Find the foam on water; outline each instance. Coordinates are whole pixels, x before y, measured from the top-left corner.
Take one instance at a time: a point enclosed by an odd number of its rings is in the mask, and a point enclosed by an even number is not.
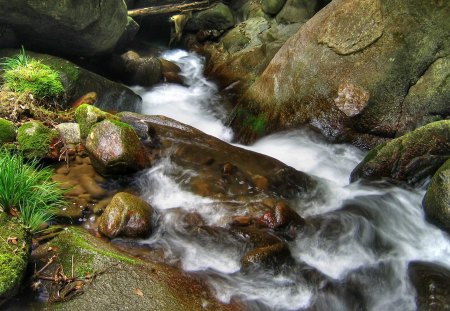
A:
[[[403,189],[383,182],[349,184],[350,171],[362,160],[365,153],[352,146],[331,144],[309,130],[296,130],[267,136],[251,146],[242,147],[274,157],[297,169],[315,176],[320,180],[323,190],[323,200],[306,204],[300,200],[292,200],[289,204],[314,225],[300,231],[296,239],[289,243],[290,251],[298,264],[311,267],[333,282],[340,284],[352,284],[361,290],[364,308],[371,310],[415,310],[414,292],[407,274],[408,262],[417,260],[434,262],[450,268],[450,244],[448,236],[425,221],[421,205],[424,191]],[[194,211],[200,214],[210,226],[224,226],[223,219],[229,216],[226,208],[222,207],[223,202],[196,196],[180,186],[196,173],[181,169],[167,159],[163,159],[160,163],[142,174],[140,181],[144,196],[161,214],[158,231],[144,243],[163,246],[168,257],[178,259],[185,270],[198,272],[208,283],[221,301],[227,302],[236,297],[248,301],[248,309],[263,310],[297,310],[315,304],[322,309],[346,310],[350,308],[343,297],[335,293],[318,290],[318,286],[307,282],[298,271],[289,271],[276,275],[266,272],[255,272],[245,275],[239,272],[242,250],[225,240],[223,244],[218,245],[213,242],[194,238],[181,224],[180,211]],[[180,65],[187,86],[171,85],[158,86],[150,90],[140,90],[144,100],[144,113],[165,115],[196,127],[205,132],[227,141],[232,137],[231,130],[221,122],[226,118],[219,106],[216,87],[202,76],[203,60],[194,54],[181,51],[173,51],[162,56]]]

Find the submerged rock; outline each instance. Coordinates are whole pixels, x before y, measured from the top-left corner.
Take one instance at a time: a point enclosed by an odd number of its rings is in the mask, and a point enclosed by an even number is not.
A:
[[[0,212],[0,295],[0,306],[15,295],[19,290],[23,278],[27,268],[30,251],[31,240],[24,227],[18,223],[17,219],[9,219],[5,212]]]
[[[152,230],[151,221],[152,223],[153,208],[146,202],[140,198],[128,193],[122,192],[116,194],[108,205],[99,219],[99,232],[111,239],[118,237],[140,238],[144,238],[149,236]]]
[[[0,14],[0,23],[8,24],[14,29],[19,41],[27,47],[32,47],[58,54],[90,57],[95,55],[112,51],[127,28],[127,8],[124,2],[120,0],[97,1],[85,0],[74,0],[61,2],[57,5],[47,1],[14,1],[0,0],[0,6],[2,10]]]
[[[417,292],[416,300],[417,306],[417,310],[422,311],[437,311],[450,310],[450,270],[437,264],[422,262],[411,262],[408,267],[408,271],[410,279]]]
[[[363,160],[351,173],[351,182],[355,181],[361,178],[378,178],[387,177],[412,184],[417,184],[422,182],[427,178],[432,176],[435,172],[450,156],[450,121],[444,120],[431,123],[403,136],[381,145],[369,152]]]
[[[86,140],[86,148],[96,171],[103,175],[107,175],[126,174],[135,172],[146,167],[150,164],[149,159],[145,150],[136,133],[130,125],[122,122],[107,119],[95,124],[92,128]]]
[[[438,170],[434,175],[429,186],[423,201],[426,216],[428,220],[444,230],[450,233],[450,160],[447,160]]]
[[[262,135],[252,128],[251,118],[261,118],[267,125],[265,133],[311,124],[331,139],[345,140],[369,148],[379,143],[379,138],[390,138],[424,124],[431,119],[442,119],[448,116],[449,87],[446,70],[450,49],[448,38],[450,2],[433,2],[413,1],[337,0],[332,2],[312,17],[283,46],[241,100],[239,108],[248,113],[236,116],[232,124],[237,131],[238,137],[244,141],[249,141]],[[351,107],[354,112],[348,114],[342,107]]]

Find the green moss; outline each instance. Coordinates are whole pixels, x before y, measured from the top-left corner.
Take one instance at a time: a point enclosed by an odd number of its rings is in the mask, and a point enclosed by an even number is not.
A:
[[[237,115],[236,115],[241,121],[244,127],[248,128],[250,131],[259,136],[263,135],[266,131],[267,124],[266,117],[263,113],[256,115],[251,112],[247,109],[239,108],[237,111]]]
[[[26,157],[31,158],[44,158],[49,151],[49,146],[54,139],[60,134],[54,129],[50,129],[40,122],[36,121],[32,121],[24,124],[18,129],[18,133],[17,138],[19,145],[19,150],[23,152]]]
[[[64,232],[59,234],[58,237],[53,240],[51,244],[57,246],[60,250],[60,261],[65,271],[70,271],[72,267],[72,255],[73,257],[73,264],[75,276],[84,276],[88,273],[92,275],[94,273],[109,267],[113,264],[119,262],[130,264],[139,264],[138,260],[132,258],[122,254],[106,243],[92,236],[81,228],[71,227]]]
[[[29,254],[29,250],[30,240],[24,228],[14,220],[9,220],[5,213],[0,213],[0,295],[0,304],[4,298],[9,298],[17,290],[26,270]],[[8,243],[8,238],[17,238],[14,243],[12,242]]]
[[[80,128],[80,134],[82,139],[85,139],[88,135],[93,125],[97,123],[106,119],[113,120],[117,120],[117,117],[109,113],[103,111],[99,109],[94,106],[86,104],[82,104],[76,109],[75,114],[75,121],[79,124]]]
[[[15,140],[17,131],[16,128],[12,122],[5,119],[0,119],[0,145],[1,145],[8,142],[12,142]]]
[[[38,99],[51,98],[56,98],[64,94],[64,89],[59,77],[59,73],[53,70],[48,66],[35,59],[32,59],[25,64],[20,64],[12,68],[7,68],[4,73],[3,77],[5,81],[5,85],[14,92],[23,93],[30,93]]]

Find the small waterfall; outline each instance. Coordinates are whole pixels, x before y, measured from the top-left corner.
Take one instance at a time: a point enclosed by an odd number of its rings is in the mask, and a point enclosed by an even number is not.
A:
[[[356,308],[372,310],[415,310],[415,292],[410,283],[407,273],[408,262],[417,260],[434,262],[450,268],[450,240],[444,233],[425,221],[421,205],[424,189],[405,189],[381,181],[349,184],[348,179],[351,171],[362,159],[365,153],[349,145],[329,144],[316,134],[307,130],[297,130],[269,135],[252,145],[242,147],[274,157],[297,169],[316,176],[321,180],[324,190],[324,199],[299,208],[301,203],[294,200],[289,204],[300,212],[311,225],[300,232],[288,245],[298,266],[278,274],[268,271],[255,271],[245,274],[239,272],[242,248],[224,235],[220,245],[204,238],[198,239],[181,224],[182,211],[194,211],[200,214],[210,226],[223,227],[222,219],[229,213],[223,206],[226,202],[199,197],[179,187],[195,173],[182,169],[166,158],[143,174],[139,180],[143,196],[160,212],[161,220],[156,234],[141,243],[164,248],[168,262],[179,263],[184,270],[196,272],[212,287],[218,299],[227,303],[234,297],[247,301],[249,310],[298,310],[314,306],[319,310],[352,310]],[[148,90],[139,89],[144,101],[143,114],[162,114],[193,126],[209,134],[229,142],[232,138],[232,131],[222,123],[225,117],[215,85],[202,77],[203,59],[195,54],[182,51],[169,51],[162,56],[176,63],[181,67],[185,85],[164,84]],[[317,271],[318,278],[304,276],[311,268]],[[329,281],[326,286],[320,282],[325,279]]]

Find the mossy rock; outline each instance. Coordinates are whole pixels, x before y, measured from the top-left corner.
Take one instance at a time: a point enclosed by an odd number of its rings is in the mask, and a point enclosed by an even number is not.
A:
[[[450,120],[441,120],[443,121],[434,122],[419,128],[412,132],[379,146],[368,153],[361,163],[355,168],[351,174],[351,181],[355,181],[361,178],[381,178],[386,177],[412,184],[418,184],[422,182],[427,178],[432,176],[436,171],[450,156]]]
[[[105,112],[94,106],[87,104],[81,104],[75,111],[75,121],[79,124],[80,128],[80,134],[82,139],[86,139],[93,125],[106,119],[117,120],[117,117],[109,113]]]
[[[50,150],[50,145],[59,135],[57,130],[48,128],[42,123],[38,121],[31,121],[25,123],[19,127],[17,136],[17,140],[19,144],[18,150],[22,152],[28,158],[46,158]]]
[[[5,119],[0,118],[0,145],[2,145],[5,143],[11,142],[15,141],[17,133],[17,129],[14,124],[10,121]]]
[[[185,29],[188,31],[211,30],[225,30],[231,28],[234,24],[234,17],[232,12],[228,6],[222,3],[220,3],[209,9],[195,13],[192,17],[187,23]]]
[[[424,198],[423,204],[426,216],[428,220],[444,230],[450,233],[450,160],[447,160],[434,175]]]
[[[9,218],[4,212],[0,212],[0,306],[2,304],[16,294],[20,287],[21,282],[25,274],[30,252],[30,237],[23,226],[18,223],[16,219],[7,219]]]
[[[262,8],[264,12],[268,14],[273,15],[277,14],[282,8],[286,1],[287,0],[262,0]]]
[[[111,175],[132,173],[149,166],[149,160],[146,152],[139,138],[133,128],[129,124],[114,120],[108,119],[95,124],[92,128],[86,140],[86,147],[93,166],[98,173],[102,175]]]
[[[159,263],[145,262],[130,256],[118,250],[108,243],[91,235],[80,227],[70,227],[59,234],[54,239],[38,248],[35,252],[38,270],[53,253],[48,251],[50,247],[59,254],[59,261],[67,275],[73,268],[74,276],[82,278],[86,276],[95,277],[94,282],[86,282],[82,287],[83,294],[64,297],[60,303],[50,305],[52,310],[91,310],[94,305],[96,310],[101,311],[115,310],[119,307],[125,310],[222,310],[239,310],[235,305],[224,305],[216,301],[205,286],[178,270]],[[57,265],[53,264],[49,271],[56,269]],[[51,297],[56,293],[48,292]],[[68,291],[62,289],[60,294]]]

